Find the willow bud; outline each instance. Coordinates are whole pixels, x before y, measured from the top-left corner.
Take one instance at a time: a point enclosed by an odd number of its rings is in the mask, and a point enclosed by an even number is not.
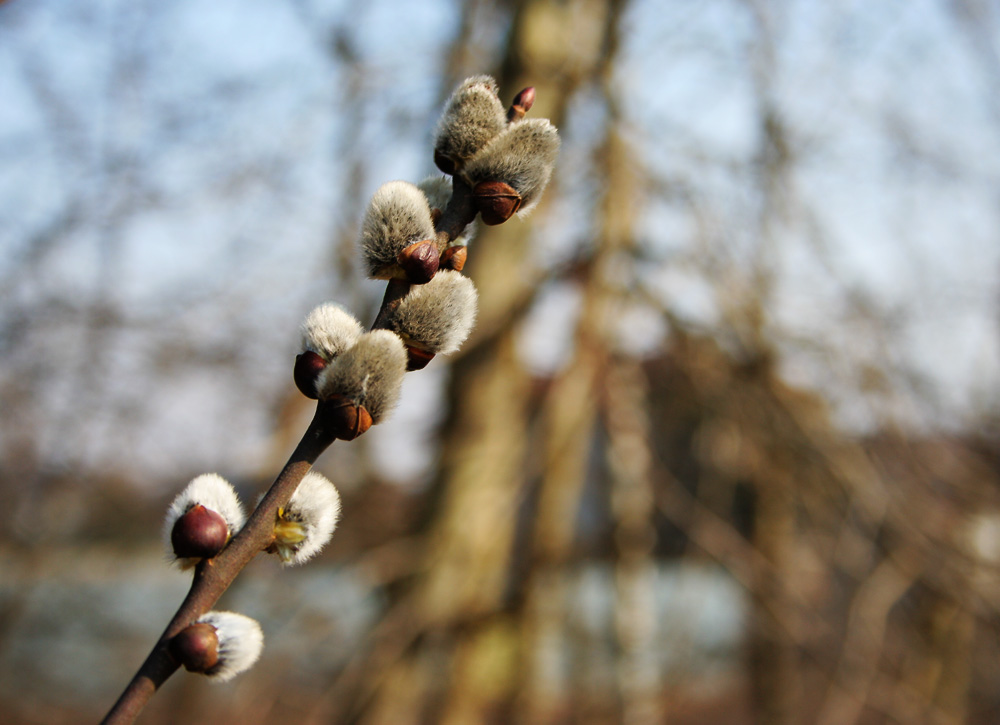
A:
[[[204,674],[216,682],[225,682],[250,668],[259,658],[263,645],[263,635],[259,625],[254,619],[236,613],[212,611],[206,614],[172,638],[168,645],[170,653],[176,661],[190,671]]]
[[[307,349],[296,357],[293,369],[293,379],[297,388],[308,398],[317,399],[318,395],[315,388],[315,383],[320,373],[328,364],[326,360],[317,353]]]
[[[398,263],[398,254],[415,242],[435,238],[434,224],[426,195],[416,185],[403,181],[393,181],[383,185],[376,191],[367,208],[362,227],[361,246],[369,277],[380,279],[402,278],[406,275]]]
[[[462,271],[467,259],[467,247],[464,245],[452,245],[445,249],[440,258],[440,268],[453,270],[458,272]]]
[[[522,119],[532,107],[535,99],[535,91],[534,87],[528,87],[523,89],[516,95],[507,114],[508,121],[513,123]]]
[[[455,90],[447,102],[437,128],[434,159],[438,167],[447,174],[453,174],[460,170],[465,163],[496,136],[503,131],[507,124],[507,113],[497,94],[497,84],[493,78],[482,75],[468,78]]]
[[[473,201],[485,225],[497,225],[506,221],[520,208],[522,201],[520,194],[509,185],[501,181],[490,180],[478,183],[473,190]]]
[[[342,307],[332,302],[327,302],[316,307],[307,315],[300,327],[302,351],[310,351],[315,353],[327,363],[352,346],[365,330],[359,321]]]
[[[426,355],[447,354],[456,351],[466,339],[474,324],[477,311],[478,296],[474,285],[470,279],[454,271],[442,270],[429,284],[418,287],[414,287],[386,317],[387,328],[395,331],[409,348],[409,369],[418,369],[424,366],[429,359]],[[414,354],[413,348],[426,354]]]
[[[373,423],[371,415],[364,406],[340,394],[334,394],[323,400],[320,400],[318,410],[323,417],[324,422],[335,438],[346,441],[353,440],[368,430]]]
[[[325,303],[316,307],[307,315],[300,328],[302,343],[302,351],[296,358],[293,371],[293,378],[297,387],[307,397],[313,399],[319,397],[314,386],[319,374],[332,360],[354,344],[363,332],[361,324],[348,312],[334,303]]]
[[[212,625],[204,622],[198,622],[189,626],[173,637],[168,644],[170,653],[187,671],[199,673],[206,673],[217,665],[219,660],[219,641],[216,630]]]
[[[423,240],[410,245],[401,251],[397,256],[397,260],[406,277],[411,283],[419,285],[428,283],[435,276],[440,264],[440,256],[436,243],[432,240]]]
[[[171,530],[170,536],[173,553],[180,559],[197,559],[213,557],[222,551],[230,537],[229,528],[224,518],[218,513],[199,504],[191,508],[176,521]]]
[[[360,408],[364,408],[375,425],[384,419],[397,401],[406,369],[406,351],[399,337],[388,330],[374,330],[363,335],[353,347],[339,357],[322,371],[317,381],[317,389],[321,400],[325,401],[337,396],[341,396]]]
[[[527,214],[538,201],[550,178],[560,145],[559,135],[555,127],[547,119],[529,119],[512,124],[471,160],[462,172],[466,180],[474,189],[480,184],[486,182],[500,182],[512,188],[521,199],[518,205],[501,196],[497,203],[501,206],[501,212],[511,203],[519,215]],[[484,196],[498,196],[494,191]]]
[[[296,565],[304,562],[317,554],[330,539],[340,517],[341,505],[339,494],[333,483],[317,472],[311,470],[302,480],[286,506],[278,512],[274,529],[274,542],[268,550],[278,554],[284,565]]]
[[[232,535],[241,528],[244,522],[244,513],[233,488],[226,480],[216,474],[204,474],[192,480],[170,505],[163,527],[163,536],[169,558],[176,561],[182,568],[189,568],[202,559],[213,557],[223,549]]]

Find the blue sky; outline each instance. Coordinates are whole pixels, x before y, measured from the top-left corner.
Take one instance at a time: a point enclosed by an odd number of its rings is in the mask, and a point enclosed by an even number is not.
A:
[[[365,314],[379,293],[378,286],[337,270],[368,196],[383,180],[419,178],[432,171],[429,148],[447,49],[459,21],[456,3],[373,2],[348,11],[346,2],[89,3],[15,0],[0,6],[0,283],[7,315],[28,320],[0,346],[0,385],[11,386],[29,370],[37,392],[18,411],[42,430],[39,450],[56,465],[103,462],[129,440],[127,467],[170,472],[181,458],[191,466],[255,471],[265,462],[274,407],[286,392],[299,319],[314,305],[331,297]],[[998,82],[944,2],[766,3],[774,46],[763,91],[754,73],[761,51],[759,26],[743,2],[663,3],[633,2],[615,75],[629,138],[651,179],[686,193],[654,199],[640,221],[646,264],[633,274],[669,309],[706,330],[725,326],[719,289],[736,296],[754,265],[765,265],[775,281],[768,307],[770,329],[781,344],[788,378],[830,395],[844,424],[865,428],[891,417],[920,426],[977,427],[997,403],[1000,375],[998,332],[1000,125],[993,101]],[[588,104],[584,88],[569,119],[552,213],[531,218],[541,263],[555,264],[585,243],[588,229],[570,221],[600,183],[589,175],[588,146],[602,129],[603,111]],[[764,245],[754,224],[761,198],[754,168],[762,97],[778,108],[798,154],[787,180],[790,203]],[[522,337],[525,360],[540,373],[561,365],[576,302],[571,284],[547,288]],[[408,381],[398,418],[370,437],[373,448],[407,435],[416,410],[434,398],[445,377],[442,369]],[[666,327],[653,309],[637,305],[629,311],[630,350],[655,350]],[[889,392],[862,388],[867,370],[882,368],[912,372],[918,385],[899,375]],[[334,60],[328,49],[336,36],[355,60],[351,66]],[[40,233],[59,220],[67,225],[49,248],[38,242]],[[483,64],[491,64],[496,36],[483,36]],[[117,323],[94,335],[101,314]],[[875,318],[859,322],[859,299]]]

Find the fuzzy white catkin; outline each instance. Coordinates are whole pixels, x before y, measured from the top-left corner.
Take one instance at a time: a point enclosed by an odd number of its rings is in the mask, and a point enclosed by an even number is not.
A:
[[[397,267],[397,254],[413,242],[434,238],[435,232],[427,197],[416,185],[403,181],[393,181],[382,185],[374,194],[366,211],[362,226],[361,245],[362,253],[369,276],[376,278],[389,278]]]
[[[231,535],[243,527],[245,516],[235,491],[230,483],[216,473],[201,474],[190,481],[186,487],[178,494],[168,508],[162,531],[162,535],[169,560],[191,565],[193,562],[177,558],[173,551],[171,536],[177,520],[194,507],[200,505],[221,515],[228,527]]]
[[[205,674],[214,682],[224,682],[249,669],[259,659],[263,646],[263,633],[258,623],[253,619],[234,612],[212,611],[199,618],[198,622],[207,623],[215,629],[218,640],[219,663]]]
[[[469,78],[456,89],[447,102],[437,128],[435,151],[453,161],[458,169],[496,136],[503,131],[507,124],[506,110],[497,95],[497,83],[489,76],[482,75]]]
[[[442,270],[427,284],[413,287],[387,319],[388,327],[398,333],[405,342],[435,354],[447,354],[457,351],[468,336],[475,322],[477,312],[478,294],[472,281],[460,273],[449,270]]]
[[[315,556],[328,542],[332,536],[340,516],[341,506],[340,496],[334,484],[322,475],[311,470],[302,480],[284,510],[281,518],[299,523],[302,528],[303,540],[284,548],[288,555],[282,555],[282,562],[286,565],[298,565]],[[283,550],[279,544],[279,553]]]
[[[501,181],[511,186],[520,194],[522,202],[517,214],[524,215],[534,207],[548,182],[559,151],[560,141],[557,129],[547,119],[527,119],[510,125],[506,131],[496,138],[466,165],[462,174],[471,186],[490,180]]]
[[[408,360],[404,345],[397,334],[386,330],[374,330],[361,336],[356,344],[321,372],[317,379],[316,388],[321,399],[326,399],[334,395],[341,395],[366,408],[375,424],[385,418],[397,402]]]
[[[364,331],[363,327],[355,317],[338,305],[331,303],[325,303],[316,307],[307,315],[300,328],[303,351],[309,350],[315,352],[328,362],[355,344]]]

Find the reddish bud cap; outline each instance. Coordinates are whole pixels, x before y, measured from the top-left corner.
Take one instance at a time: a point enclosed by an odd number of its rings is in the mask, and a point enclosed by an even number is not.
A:
[[[372,417],[363,405],[358,405],[346,397],[339,395],[333,395],[329,399],[319,402],[324,414],[324,421],[330,428],[336,438],[347,441],[353,440],[369,429],[372,424]]]
[[[210,558],[222,551],[229,539],[229,528],[223,516],[201,505],[196,505],[178,519],[171,530],[171,542],[175,555],[179,558]]]
[[[436,244],[433,240],[423,240],[412,244],[401,251],[397,256],[397,260],[405,273],[408,280],[414,284],[425,284],[431,280],[439,269],[440,257]]]
[[[296,356],[293,372],[294,381],[298,389],[308,398],[317,400],[318,396],[315,387],[315,382],[321,371],[327,366],[327,362],[317,353],[311,350],[307,350]]]
[[[219,642],[216,630],[211,624],[200,622],[189,626],[176,635],[170,640],[169,649],[171,655],[190,672],[206,673],[218,664],[219,658],[218,654]]]
[[[497,225],[507,221],[521,206],[521,197],[515,189],[504,182],[492,180],[481,182],[474,187],[473,194],[473,202],[480,214],[483,221],[486,225]]]
[[[524,117],[531,108],[535,99],[535,87],[526,87],[516,95],[508,112],[508,121],[512,122],[517,121]]]

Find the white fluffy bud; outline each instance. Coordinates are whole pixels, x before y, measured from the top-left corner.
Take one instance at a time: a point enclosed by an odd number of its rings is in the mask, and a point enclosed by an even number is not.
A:
[[[355,317],[338,305],[328,302],[318,306],[309,313],[301,325],[302,351],[312,351],[318,354],[328,362],[355,344],[364,331],[363,327]]]
[[[175,498],[168,509],[162,532],[168,558],[176,562],[183,568],[188,568],[196,564],[199,558],[189,557],[178,557],[175,553],[175,548],[173,539],[175,526],[182,517],[198,505],[222,517],[228,530],[227,539],[241,528],[245,520],[245,516],[234,489],[225,479],[214,473],[198,475]]]
[[[435,145],[435,160],[441,170],[450,174],[460,169],[463,165],[496,136],[503,131],[507,124],[506,110],[497,95],[497,84],[493,78],[482,75],[469,78],[456,89],[447,102],[437,129]]]
[[[285,565],[301,564],[318,553],[330,539],[339,519],[341,508],[339,493],[331,481],[315,471],[310,471],[303,479],[287,504],[279,513],[275,526],[275,538],[274,549]]]
[[[518,215],[524,215],[535,206],[549,180],[559,151],[560,141],[557,129],[547,119],[527,119],[511,125],[471,160],[463,170],[463,175],[471,187],[485,181],[500,181],[509,185],[520,195],[521,199]]]
[[[386,279],[401,275],[397,261],[398,253],[414,242],[435,238],[435,232],[427,197],[416,185],[403,181],[393,181],[382,185],[374,194],[366,211],[362,227],[361,248],[369,277]]]
[[[380,422],[396,404],[406,370],[407,356],[403,343],[397,335],[387,330],[375,330],[361,336],[357,343],[320,373],[316,385],[320,399],[327,399],[335,395],[340,395],[365,408],[371,416],[373,424]]]
[[[455,271],[442,270],[426,285],[414,286],[395,309],[390,312],[386,319],[387,326],[398,334],[404,342],[434,354],[446,354],[457,351],[468,336],[474,324],[477,311],[478,296],[473,281]]]
[[[208,624],[215,629],[218,640],[218,663],[205,673],[213,682],[224,682],[249,669],[258,660],[263,648],[263,635],[259,624],[251,618],[231,612],[212,611],[201,617],[198,622]]]

